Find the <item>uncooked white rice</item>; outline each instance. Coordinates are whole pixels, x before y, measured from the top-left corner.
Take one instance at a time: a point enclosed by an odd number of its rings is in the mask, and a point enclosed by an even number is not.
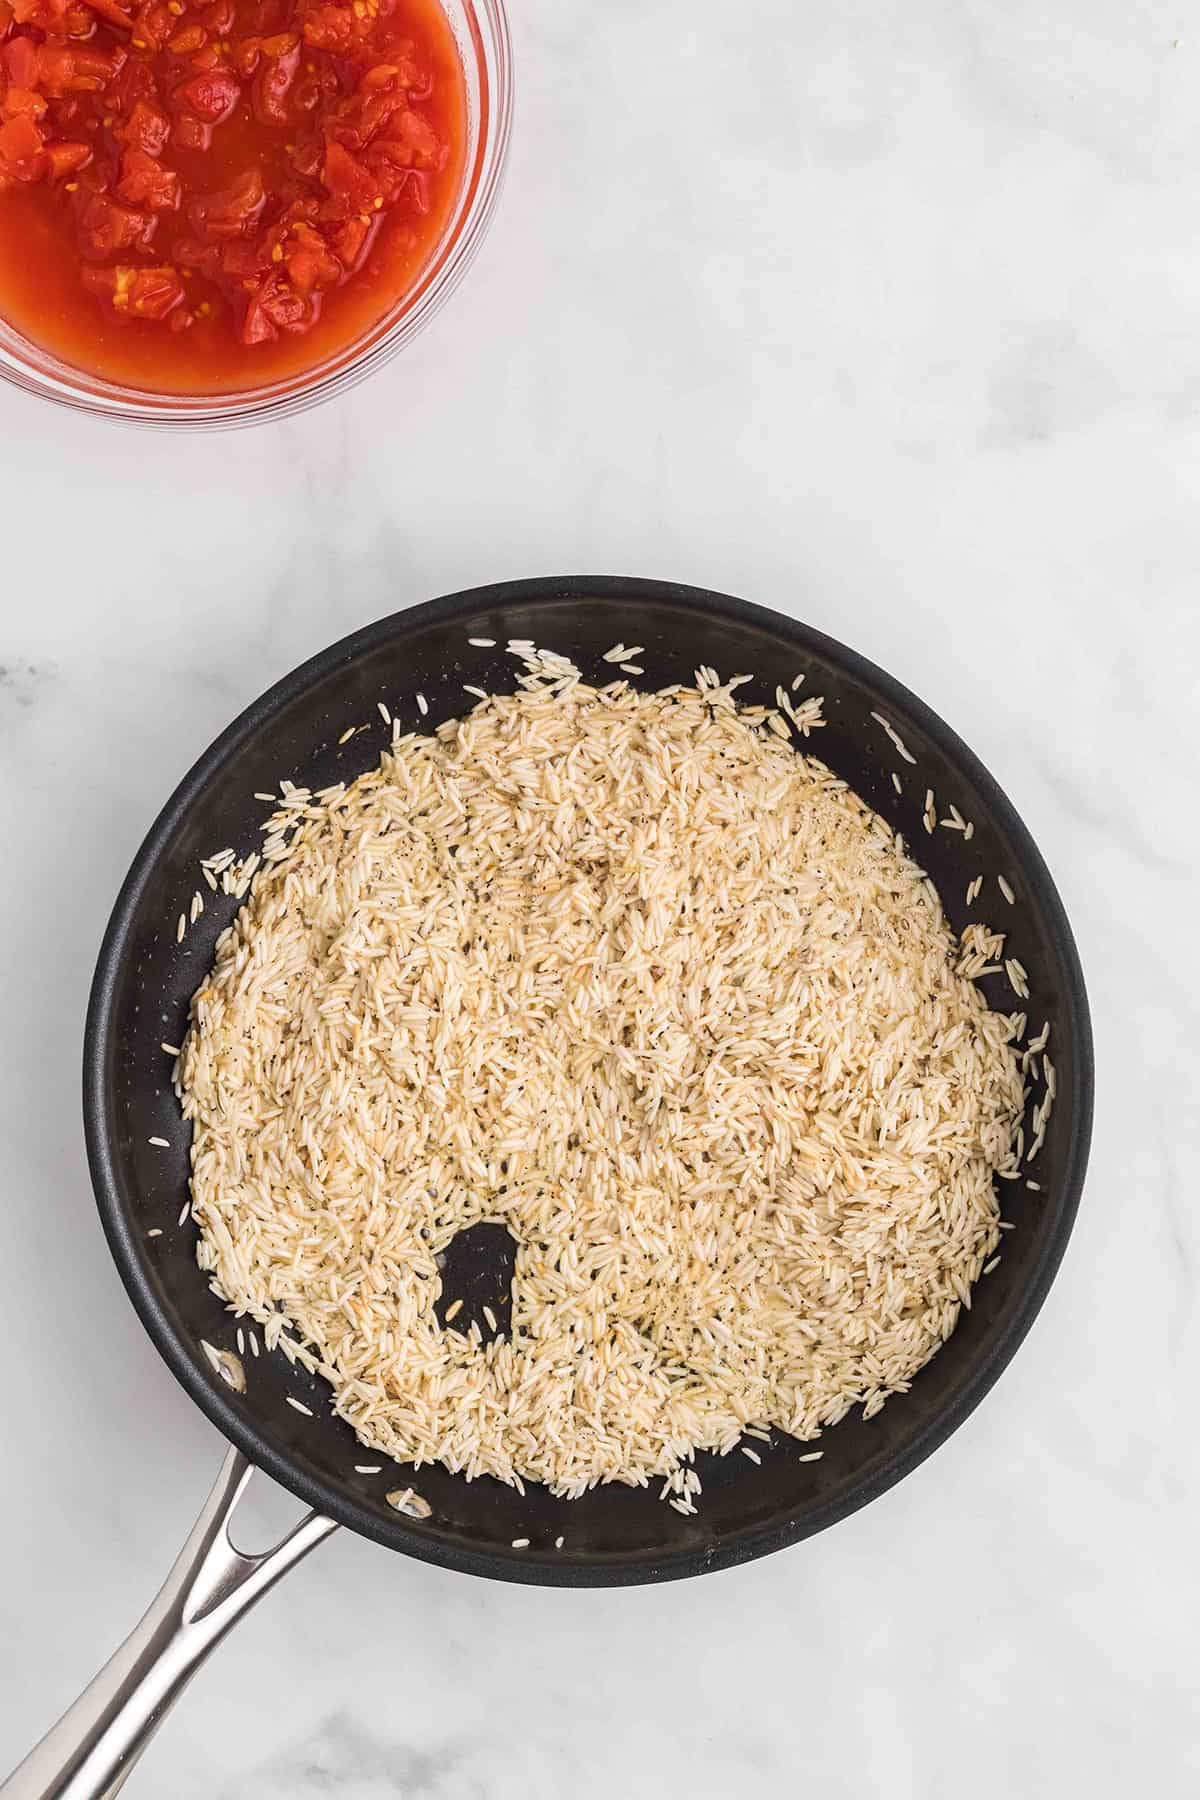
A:
[[[388,1503],[396,1509],[410,1517],[423,1520],[431,1516],[432,1508],[427,1501],[410,1488],[390,1493],[386,1497]]]
[[[228,1303],[261,1323],[267,1344],[332,1384],[335,1411],[386,1456],[577,1496],[595,1483],[678,1476],[696,1449],[733,1450],[748,1425],[811,1439],[859,1404],[870,1417],[938,1350],[1000,1240],[992,1174],[1009,1172],[1025,1096],[1012,1017],[990,1011],[971,978],[992,947],[984,926],[955,943],[932,887],[890,828],[822,764],[767,733],[789,730],[778,711],[738,705],[712,672],[661,695],[587,687],[569,658],[522,647],[522,686],[427,735],[405,735],[355,784],[318,797],[284,784],[290,836],[280,828],[194,1002],[177,1085],[192,1134],[199,1261]],[[518,1241],[510,1334],[490,1340],[439,1326],[440,1256],[457,1232],[483,1220],[505,1223]],[[807,701],[802,730],[820,726],[820,701]],[[669,1504],[694,1514],[690,1483]],[[408,1489],[388,1503],[413,1512]]]
[[[228,1385],[239,1392],[245,1392],[246,1381],[244,1368],[239,1358],[232,1352],[219,1349],[202,1339],[201,1347],[215,1372]]]
[[[915,765],[917,759],[908,749],[903,739],[885,716],[876,711],[872,711],[870,716],[880,724],[903,759],[911,765]]]
[[[1017,958],[1008,958],[1005,963],[1005,969],[1012,987],[1019,998],[1026,999],[1030,996],[1026,970]]]

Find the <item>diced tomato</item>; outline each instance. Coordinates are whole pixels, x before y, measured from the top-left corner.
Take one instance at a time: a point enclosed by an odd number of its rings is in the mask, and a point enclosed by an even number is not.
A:
[[[407,92],[400,86],[367,88],[363,85],[357,94],[341,106],[326,127],[327,134],[353,152],[361,150],[388,126],[393,116],[407,106]]]
[[[173,249],[174,260],[182,267],[201,273],[210,279],[214,279],[221,273],[221,256],[219,244],[203,243],[191,237],[175,238]]]
[[[249,235],[258,224],[266,203],[266,195],[262,167],[254,165],[239,176],[229,188],[208,196],[198,197],[190,203],[189,214],[194,228],[201,237],[220,239]]]
[[[378,226],[380,215],[375,214],[368,218],[354,217],[332,228],[329,237],[332,248],[347,274],[355,273],[365,258]]]
[[[321,205],[315,197],[300,197],[291,201],[282,215],[279,224],[281,233],[286,233],[287,228],[298,223],[312,224],[317,221]]]
[[[395,167],[394,146],[386,142],[379,142],[369,148],[364,157],[387,193],[389,203],[394,203],[404,197],[412,209],[419,213],[427,213],[431,204],[431,192],[432,172],[414,167]]]
[[[220,38],[226,37],[233,31],[237,18],[237,10],[235,0],[211,0],[211,3],[204,7],[204,22],[211,35]]]
[[[323,96],[323,87],[315,74],[307,71],[301,75],[294,88],[292,98],[293,110],[298,115],[314,114],[321,105]]]
[[[153,67],[149,61],[141,57],[127,56],[117,76],[103,95],[102,104],[104,118],[127,119],[140,101],[157,106],[158,90]]]
[[[10,39],[0,51],[0,66],[8,82],[20,88],[31,89],[37,85],[39,70],[37,47],[33,39],[24,33]]]
[[[142,150],[127,147],[122,156],[120,176],[114,188],[117,197],[131,205],[157,212],[176,211],[180,205],[181,187],[179,176]]]
[[[324,143],[305,136],[296,146],[291,159],[291,165],[298,175],[308,181],[319,181],[324,155]]]
[[[208,41],[208,35],[204,28],[196,23],[182,28],[167,40],[167,48],[172,55],[182,57],[192,55],[205,47]]]
[[[224,240],[220,248],[219,268],[222,274],[231,280],[240,283],[254,280],[267,271],[271,260],[271,255],[266,245],[258,239],[235,239]]]
[[[123,31],[131,31],[133,23],[130,13],[121,7],[116,0],[81,0],[82,4],[114,26]]]
[[[134,24],[130,43],[135,50],[157,52],[163,50],[178,27],[178,18],[162,0],[151,0],[150,4],[141,4]]]
[[[336,216],[372,211],[380,192],[376,177],[341,145],[335,141],[327,141],[322,169],[322,179],[337,210]]]
[[[193,75],[175,88],[170,100],[176,113],[176,137],[181,146],[192,149],[206,149],[210,146],[215,126],[225,121],[235,109],[241,93],[240,85],[233,73],[227,69],[216,68]]]
[[[359,35],[358,23],[350,6],[332,5],[317,5],[309,11],[303,26],[304,41],[311,48],[337,56],[346,56],[351,52]]]
[[[424,170],[437,169],[444,166],[447,149],[424,117],[407,107],[390,121],[386,135],[390,144],[401,146],[409,152],[414,166]]]
[[[16,119],[19,115],[38,123],[44,116],[48,109],[46,100],[40,95],[30,89],[14,86],[7,88],[0,106],[0,117]]]
[[[359,92],[368,94],[375,91],[394,92],[400,90],[411,91],[425,81],[413,55],[395,54],[388,59],[364,70],[359,83]]]
[[[261,59],[262,41],[260,37],[252,35],[232,47],[231,57],[234,69],[242,79],[248,79],[253,76]]]
[[[321,235],[312,225],[298,223],[291,228],[283,249],[282,261],[292,285],[304,294],[336,285],[343,277],[342,266]]]
[[[84,285],[96,296],[107,301],[118,315],[157,321],[165,318],[186,298],[183,283],[176,270],[170,266],[148,267],[117,265],[108,267],[85,269],[83,273]]]
[[[275,340],[279,334],[268,314],[257,297],[251,297],[245,307],[239,334],[241,343],[249,348]]]
[[[188,112],[208,124],[221,123],[231,114],[241,94],[240,84],[230,70],[215,69],[191,78],[175,88],[172,98],[177,108]]]
[[[0,126],[0,170],[11,177],[26,182],[40,179],[45,167],[43,134],[33,117],[28,112],[21,112]]]
[[[98,261],[122,251],[149,249],[157,224],[156,215],[121,205],[96,193],[88,198],[80,212],[80,230],[85,255]]]
[[[29,24],[40,30],[66,35],[69,16],[72,9],[71,0],[11,0],[14,19],[17,24]]]
[[[64,180],[89,165],[93,158],[93,150],[89,144],[76,141],[63,141],[47,145],[45,151],[48,168],[48,178],[52,181]]]
[[[97,18],[89,0],[10,0],[10,10],[16,24],[31,25],[50,36],[78,41],[87,38],[96,28]],[[124,32],[129,30],[128,15],[120,12],[121,28]]]
[[[252,101],[255,114],[263,124],[283,126],[288,123],[287,99],[299,66],[301,48],[298,36],[288,33],[265,39],[262,44],[262,60],[253,82]]]
[[[117,140],[150,156],[159,156],[166,146],[170,131],[170,121],[166,113],[149,99],[138,99],[134,103],[126,120],[114,128],[113,135]]]
[[[271,274],[249,298],[243,314],[241,333],[242,342],[248,345],[270,341],[281,331],[298,334],[308,329],[314,320],[317,302],[297,293],[281,278]]]
[[[57,45],[43,42],[37,53],[39,85],[49,97],[59,98],[72,93],[99,92],[115,78],[119,65],[114,57],[84,45]]]

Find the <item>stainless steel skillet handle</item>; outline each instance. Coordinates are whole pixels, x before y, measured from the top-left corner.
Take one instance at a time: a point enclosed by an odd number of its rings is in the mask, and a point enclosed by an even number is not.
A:
[[[336,1528],[335,1522],[316,1513],[309,1513],[279,1545],[257,1556],[242,1555],[229,1540],[228,1525],[253,1471],[245,1456],[231,1449],[206,1504],[163,1587],[137,1627],[74,1704],[0,1788],[0,1800],[107,1800],[118,1793],[147,1743],[201,1662],[232,1626],[285,1573]]]

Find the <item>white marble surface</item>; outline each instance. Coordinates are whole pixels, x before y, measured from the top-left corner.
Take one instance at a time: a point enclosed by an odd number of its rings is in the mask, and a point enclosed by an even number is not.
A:
[[[172,1800],[444,1800],[809,1792],[834,1800],[1194,1793],[1200,1780],[1197,1043],[1200,498],[1200,21],[1184,0],[845,0],[839,4],[514,0],[520,88],[517,141],[501,217],[465,290],[407,358],[349,400],[266,434],[150,441],[5,393],[0,768],[8,868],[0,892],[0,1134],[4,1205],[1,1766],[13,1762],[111,1649],[164,1571],[219,1461],[220,1442],[162,1368],[122,1296],[94,1217],[78,1122],[78,1066],[86,988],[112,895],[146,824],[178,775],[245,701],[310,651],[384,610],[482,580],[583,569],[659,574],[725,588],[807,618],[892,668],[966,733],[1024,812],[1053,866],[1076,926],[1094,1003],[1100,1085],[1092,1167],[1076,1237],[1049,1303],[1010,1373],[964,1429],[900,1489],[822,1538],[742,1571],[668,1588],[604,1594],[521,1591],[434,1572],[340,1533],[228,1640],[162,1733],[127,1791]]]

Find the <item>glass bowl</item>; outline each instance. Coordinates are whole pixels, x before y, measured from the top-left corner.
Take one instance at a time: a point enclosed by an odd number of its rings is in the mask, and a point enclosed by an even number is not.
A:
[[[513,98],[512,50],[504,0],[440,0],[462,55],[468,102],[466,149],[462,181],[442,236],[414,286],[361,336],[314,366],[243,390],[165,395],[92,374],[54,355],[0,319],[0,375],[26,390],[83,412],[140,424],[173,427],[223,427],[286,418],[350,388],[383,365],[412,340],[449,297],[473,260],[495,209],[509,146]]]

